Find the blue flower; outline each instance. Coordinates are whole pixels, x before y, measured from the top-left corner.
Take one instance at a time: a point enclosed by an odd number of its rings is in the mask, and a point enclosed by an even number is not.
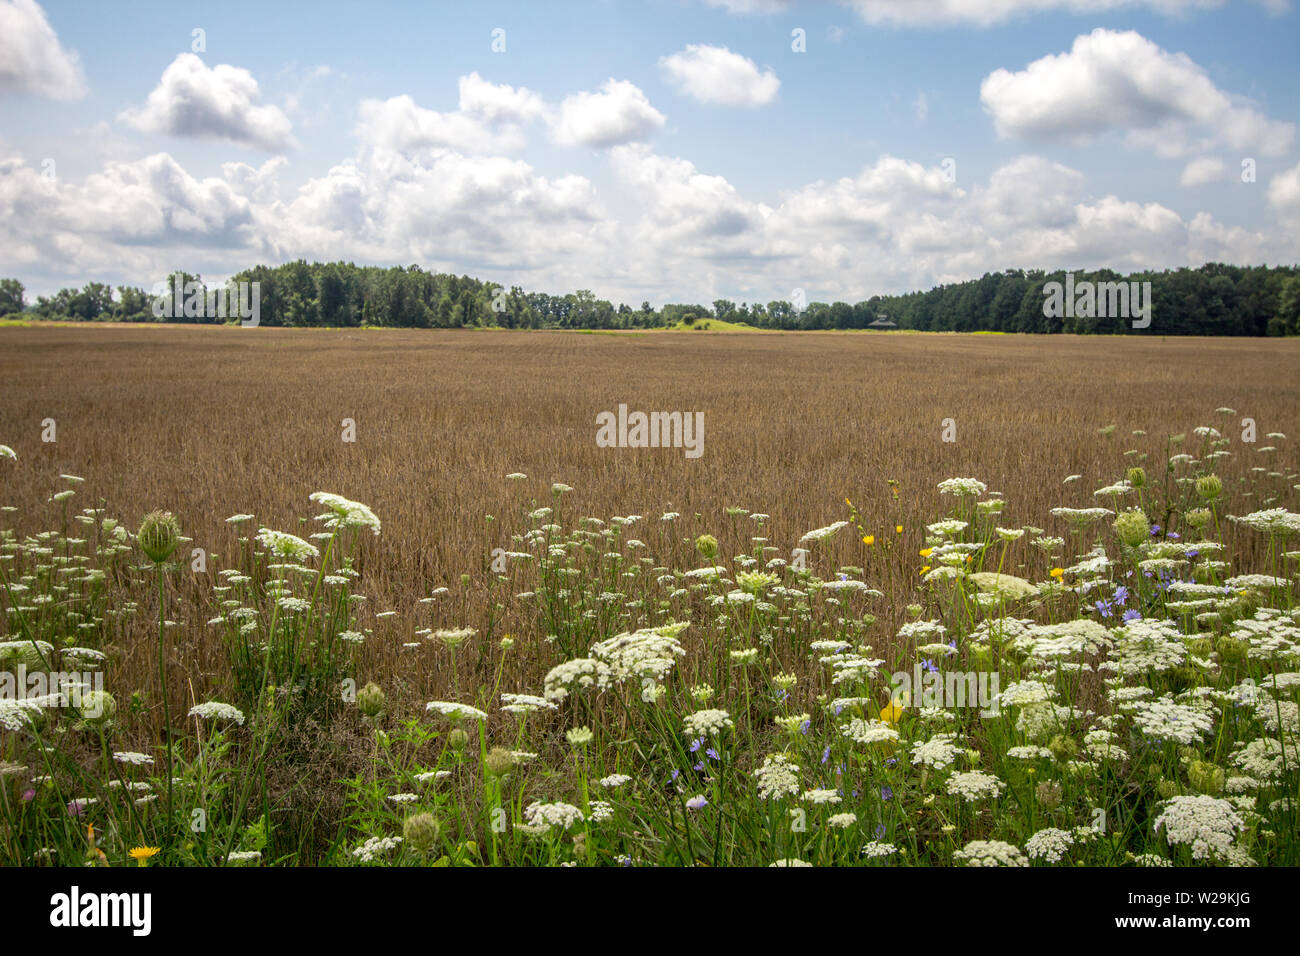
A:
[[[1141,619],[1141,613],[1135,609],[1129,609],[1124,612],[1122,620],[1128,622]]]

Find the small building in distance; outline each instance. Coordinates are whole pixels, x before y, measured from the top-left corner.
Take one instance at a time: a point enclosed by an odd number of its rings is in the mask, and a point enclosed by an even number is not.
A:
[[[866,327],[872,329],[897,329],[898,325],[892,321],[885,315],[877,315],[875,320]]]

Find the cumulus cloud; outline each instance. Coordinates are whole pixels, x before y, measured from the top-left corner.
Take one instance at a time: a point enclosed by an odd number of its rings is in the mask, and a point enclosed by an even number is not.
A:
[[[664,115],[654,108],[641,90],[630,82],[611,78],[596,92],[581,92],[566,97],[559,106],[558,114],[553,123],[553,137],[561,144],[606,148],[646,139],[666,122]]]
[[[516,123],[492,123],[485,116],[463,110],[444,113],[422,108],[408,95],[403,94],[386,100],[363,100],[359,107],[360,121],[357,131],[361,139],[370,144],[399,151],[435,148],[450,148],[473,154],[509,153],[521,149],[526,141],[522,128]]]
[[[1185,167],[1180,177],[1180,185],[1184,187],[1193,187],[1210,183],[1223,181],[1227,174],[1227,167],[1224,161],[1218,157],[1209,156],[1192,159]]]
[[[210,68],[194,53],[181,53],[165,70],[158,85],[149,95],[143,107],[124,111],[119,118],[139,130],[195,138],[218,139],[275,152],[292,147],[291,123],[286,115],[276,106],[258,104],[260,97],[258,83],[248,70],[224,64]]]
[[[27,92],[59,100],[70,100],[84,96],[86,89],[77,55],[64,49],[40,6],[33,0],[0,0],[0,89]]]
[[[1300,164],[1273,176],[1270,180],[1268,191],[1268,201],[1282,219],[1287,220],[1295,224],[1300,224]]]
[[[691,44],[682,51],[660,58],[659,65],[681,91],[704,103],[748,107],[757,107],[771,102],[779,91],[780,81],[771,69],[761,73],[754,61],[724,47]]]
[[[1295,124],[1271,120],[1242,101],[1218,89],[1202,69],[1185,54],[1171,54],[1134,31],[1117,32],[1101,28],[1077,37],[1070,51],[1037,59],[1021,72],[996,69],[981,84],[980,97],[1000,136],[1072,143],[1084,143],[1113,130],[1127,133],[1131,145],[1152,149],[1163,156],[1181,156],[1215,143],[1275,155],[1287,151],[1294,136]]]

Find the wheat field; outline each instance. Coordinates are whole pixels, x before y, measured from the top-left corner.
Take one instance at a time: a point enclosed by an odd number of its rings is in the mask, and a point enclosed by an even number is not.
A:
[[[219,556],[235,546],[226,517],[250,512],[269,527],[295,530],[311,491],[328,490],[368,503],[384,521],[383,537],[366,554],[365,580],[374,610],[398,610],[374,668],[390,669],[401,640],[421,626],[458,626],[462,620],[433,620],[415,601],[469,573],[481,584],[494,546],[508,548],[521,502],[548,503],[552,481],[572,485],[571,508],[590,516],[682,514],[677,543],[710,531],[728,554],[747,548],[753,529],[725,518],[729,506],[772,515],[766,536],[786,553],[804,532],[844,517],[849,497],[883,538],[901,523],[911,566],[945,477],[974,474],[1012,499],[1007,519],[1038,523],[1052,505],[1091,504],[1091,489],[1128,465],[1124,450],[1160,448],[1163,437],[1218,420],[1212,410],[1226,405],[1257,421],[1259,434],[1293,431],[1300,411],[1300,343],[1294,340],[933,335],[878,333],[680,333],[616,334],[311,330],[110,326],[0,329],[0,373],[5,383],[0,438],[20,452],[0,494],[0,504],[23,505],[15,526],[30,531],[54,526],[59,506],[48,502],[60,472],[83,476],[78,502],[99,502],[132,528],[151,509],[172,510],[195,545]],[[690,461],[680,449],[597,448],[595,416],[622,403],[632,409],[704,412],[704,454]],[[219,680],[221,648],[196,628],[177,650],[176,668]],[[482,618],[485,591],[469,587],[451,617]],[[121,647],[126,680],[147,680],[152,661]],[[192,623],[210,616],[201,588],[181,593]],[[846,541],[832,563],[863,564],[863,549]],[[436,695],[446,689],[435,668],[412,693]],[[56,420],[56,442],[39,440],[47,417]],[[943,419],[953,419],[956,441],[942,441]],[[355,422],[355,442],[343,442],[343,419]],[[1085,478],[1073,492],[1060,482],[1073,473]],[[514,471],[530,476],[521,488],[503,477]],[[1113,438],[1099,439],[1098,428],[1117,424]]]

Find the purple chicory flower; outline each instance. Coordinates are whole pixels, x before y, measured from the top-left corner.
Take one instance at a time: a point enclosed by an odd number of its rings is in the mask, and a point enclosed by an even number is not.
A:
[[[704,795],[700,794],[686,801],[686,806],[691,810],[699,810],[706,806],[709,802]]]

